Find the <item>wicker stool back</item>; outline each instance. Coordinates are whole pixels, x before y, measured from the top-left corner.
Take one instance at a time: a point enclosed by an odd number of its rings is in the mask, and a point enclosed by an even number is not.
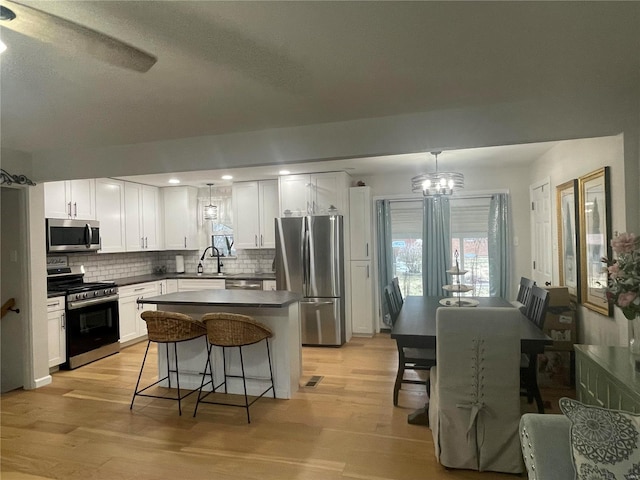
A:
[[[136,396],[140,396],[174,400],[178,402],[179,412],[181,416],[181,400],[199,390],[189,390],[186,394],[181,393],[179,377],[177,343],[191,340],[201,337],[205,337],[207,332],[204,324],[187,315],[175,312],[157,311],[145,311],[141,313],[141,318],[147,323],[148,341],[140,371],[130,406],[132,410]],[[165,344],[167,375],[140,390],[139,386],[151,342]],[[166,380],[169,388],[172,388],[172,373],[174,373],[177,387],[177,395],[155,395],[144,392],[150,388]],[[169,352],[169,344],[173,344],[174,356],[174,368],[171,367]]]

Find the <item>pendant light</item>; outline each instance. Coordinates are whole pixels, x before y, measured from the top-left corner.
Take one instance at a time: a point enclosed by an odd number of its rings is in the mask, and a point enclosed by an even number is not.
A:
[[[435,157],[435,172],[425,173],[412,178],[412,192],[417,193],[421,192],[426,197],[435,197],[445,195],[452,195],[455,189],[459,189],[464,187],[464,175],[456,172],[438,172],[438,155],[442,153],[441,151],[435,151],[430,153]]]
[[[209,189],[210,198],[209,200],[209,204],[204,207],[204,220],[215,220],[218,218],[217,211],[217,206],[212,204],[212,193],[211,189],[213,185],[212,183],[208,183]]]

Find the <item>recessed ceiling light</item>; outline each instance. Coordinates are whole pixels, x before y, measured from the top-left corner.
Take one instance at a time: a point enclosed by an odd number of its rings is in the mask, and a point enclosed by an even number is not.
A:
[[[173,184],[179,184],[180,182],[180,180],[175,178],[172,178],[168,180],[168,183]]]
[[[231,175],[223,175],[221,178],[224,180],[230,180],[234,177]]]
[[[278,174],[283,175],[289,175],[291,172],[288,170],[282,170],[278,172],[280,173]]]

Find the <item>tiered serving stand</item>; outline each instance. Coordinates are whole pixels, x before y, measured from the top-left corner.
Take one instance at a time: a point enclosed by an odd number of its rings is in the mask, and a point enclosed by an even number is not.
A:
[[[479,304],[478,300],[461,297],[461,293],[465,293],[474,289],[471,287],[460,283],[460,276],[464,276],[467,272],[466,270],[461,270],[459,267],[459,262],[458,260],[459,254],[456,249],[455,256],[455,265],[449,270],[446,273],[450,274],[455,279],[455,283],[443,286],[442,288],[447,291],[454,293],[457,293],[457,298],[444,298],[438,301],[442,306],[461,307],[473,307]]]

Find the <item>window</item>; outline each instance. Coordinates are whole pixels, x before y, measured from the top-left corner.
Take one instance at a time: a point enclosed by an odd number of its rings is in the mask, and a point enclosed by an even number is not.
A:
[[[398,277],[400,286],[403,296],[412,295],[422,295],[423,291],[422,284],[422,229],[423,207],[422,201],[390,201],[390,207],[392,246],[394,266],[394,276]]]
[[[474,289],[462,295],[469,296],[489,296],[490,292],[489,283],[488,229],[488,220],[490,197],[485,198],[451,199],[451,211],[452,265],[455,265],[455,251],[459,254],[458,259],[460,269],[467,270],[466,276],[460,277],[460,281]],[[455,277],[452,282],[456,281]]]

